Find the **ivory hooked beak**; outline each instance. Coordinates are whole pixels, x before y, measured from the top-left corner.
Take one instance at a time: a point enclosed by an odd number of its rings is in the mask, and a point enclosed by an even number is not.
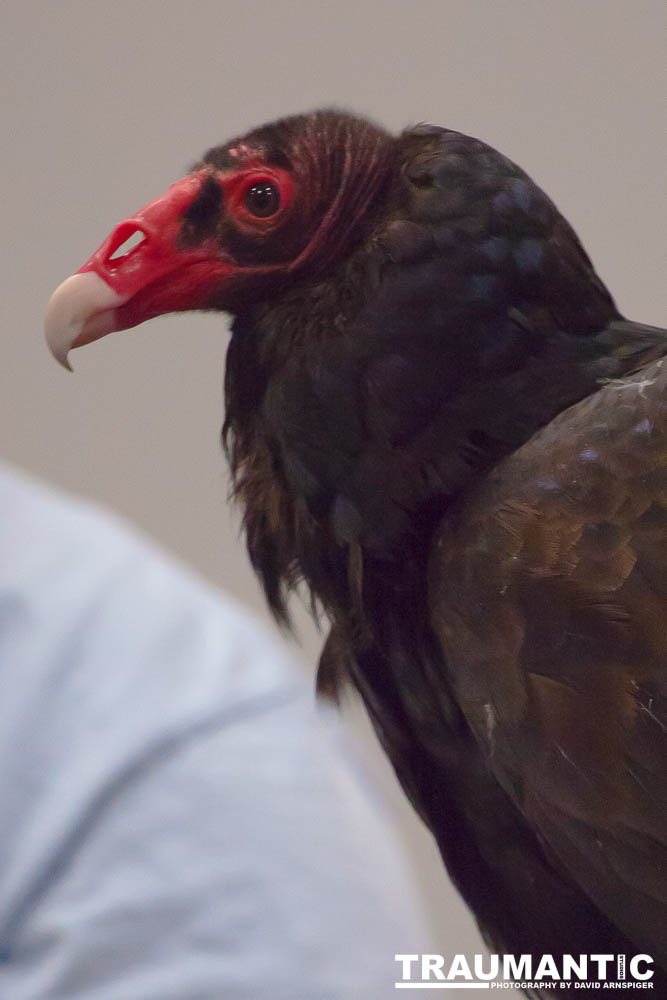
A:
[[[102,337],[116,329],[115,310],[129,298],[116,292],[94,271],[88,270],[72,275],[60,284],[51,297],[47,309],[45,321],[45,332],[47,343],[53,355],[63,367],[72,371],[67,357],[71,349],[91,342]]]

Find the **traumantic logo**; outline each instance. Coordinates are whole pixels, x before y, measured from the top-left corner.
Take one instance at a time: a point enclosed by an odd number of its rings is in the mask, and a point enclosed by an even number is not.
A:
[[[552,990],[563,989],[653,989],[652,957],[643,953],[631,956],[608,954],[553,955],[547,954],[537,957],[526,954],[474,954],[471,963],[465,955],[459,954],[447,957],[435,954],[397,954],[394,959],[401,965],[401,979],[395,982],[396,989],[533,989],[548,988]]]

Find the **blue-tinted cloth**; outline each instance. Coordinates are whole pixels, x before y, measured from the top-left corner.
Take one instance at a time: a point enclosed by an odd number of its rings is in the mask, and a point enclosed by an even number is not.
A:
[[[427,936],[387,816],[357,776],[335,720],[316,710],[310,688],[278,644],[242,611],[104,512],[49,492],[9,470],[0,473],[0,1000],[382,1000],[394,994],[395,952],[424,952]]]

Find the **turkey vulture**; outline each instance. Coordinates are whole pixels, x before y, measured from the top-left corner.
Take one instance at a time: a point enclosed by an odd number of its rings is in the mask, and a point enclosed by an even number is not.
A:
[[[426,124],[393,136],[371,122],[335,109],[285,118],[211,150],[167,192],[118,226],[86,264],[53,294],[46,332],[56,358],[66,364],[68,350],[168,311],[225,310],[234,315],[226,367],[224,440],[244,518],[248,551],[275,616],[287,621],[286,594],[303,579],[332,624],[317,673],[319,691],[333,697],[348,679],[358,689],[406,794],[435,837],[447,868],[493,950],[518,954],[651,954],[655,988],[667,997],[667,365],[667,331],[623,319],[572,229],[542,190],[515,164],[477,138]],[[124,252],[133,233],[142,241]]]

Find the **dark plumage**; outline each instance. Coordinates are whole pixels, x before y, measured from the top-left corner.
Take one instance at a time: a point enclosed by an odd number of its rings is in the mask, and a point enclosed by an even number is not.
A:
[[[656,961],[655,990],[667,993],[667,553],[667,474],[666,331],[623,320],[569,224],[522,169],[480,141],[446,129],[423,125],[394,138],[375,125],[335,110],[288,118],[208,152],[185,181],[194,190],[173,214],[172,263],[162,276],[147,255],[146,278],[128,277],[105,243],[86,266],[120,296],[110,329],[120,329],[172,308],[220,308],[235,314],[227,362],[225,439],[252,559],[275,615],[285,621],[288,590],[304,578],[332,623],[317,676],[320,692],[334,696],[347,679],[358,689],[405,791],[435,836],[448,869],[494,950],[522,953],[650,953]],[[257,182],[274,184],[282,207],[261,221],[252,206],[273,205]],[[152,252],[154,206],[134,218]],[[179,253],[197,276],[189,299]],[[66,348],[94,338],[85,328],[68,337]],[[159,203],[182,198],[178,184]]]

